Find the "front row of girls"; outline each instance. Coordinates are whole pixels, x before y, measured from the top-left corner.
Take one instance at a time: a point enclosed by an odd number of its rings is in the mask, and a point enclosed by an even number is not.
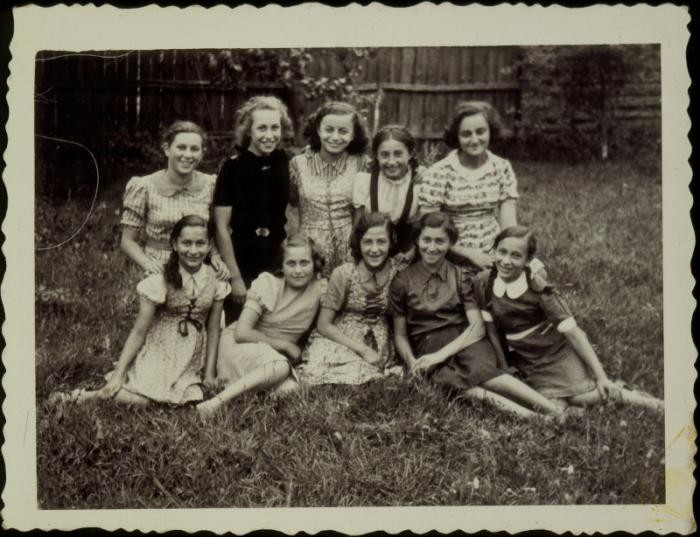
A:
[[[609,380],[597,356],[557,291],[538,274],[532,276],[528,264],[535,252],[535,238],[530,230],[516,226],[505,229],[495,238],[495,267],[470,278],[467,270],[445,259],[458,234],[449,217],[440,212],[424,214],[414,229],[415,258],[401,271],[405,256],[390,257],[396,248],[395,233],[389,216],[376,212],[360,216],[349,244],[355,261],[335,268],[327,285],[321,275],[324,262],[311,239],[300,233],[283,242],[279,267],[274,273],[263,272],[252,284],[239,320],[219,334],[219,320],[228,285],[217,280],[212,269],[203,262],[211,246],[211,234],[202,218],[188,215],[176,224],[171,237],[172,251],[165,273],[151,275],[137,285],[142,307],[114,371],[102,390],[58,394],[57,398],[81,401],[97,397],[140,403],[152,401],[179,403],[203,400],[199,372],[204,369],[204,385],[226,384],[218,395],[197,405],[200,414],[209,415],[228,401],[247,391],[269,389],[281,394],[297,389],[300,383],[360,383],[384,377],[392,369],[394,349],[412,374],[425,374],[432,382],[523,416],[560,413],[566,406],[589,406],[611,399],[662,411],[664,402],[643,393],[625,389]],[[319,307],[318,323],[303,352],[300,342],[313,325]],[[511,375],[509,366],[515,367],[523,381]],[[393,319],[393,346],[387,319]]]

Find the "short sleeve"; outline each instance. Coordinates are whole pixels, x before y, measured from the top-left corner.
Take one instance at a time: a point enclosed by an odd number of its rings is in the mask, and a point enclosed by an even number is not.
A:
[[[440,210],[444,204],[447,180],[444,167],[438,163],[432,166],[423,173],[421,182],[417,186],[417,193],[419,212],[430,212]]]
[[[162,272],[157,274],[151,274],[137,284],[136,289],[139,296],[159,305],[165,303],[167,294],[167,286]]]
[[[229,283],[225,281],[217,280],[216,281],[216,287],[215,291],[214,300],[223,300],[231,291],[231,287]]]
[[[269,273],[263,272],[253,281],[250,288],[247,293],[246,301],[244,306],[254,310],[260,315],[267,310],[269,312],[274,310],[275,305],[280,285],[280,279]]]
[[[458,290],[460,299],[466,310],[478,309],[474,295],[472,282],[474,278],[468,271],[461,267],[458,267]]]
[[[531,281],[531,285],[534,290],[539,291],[539,297],[540,305],[544,314],[549,320],[554,322],[558,325],[563,321],[570,318],[573,319],[573,315],[568,306],[555,288],[541,277],[537,275],[533,275]]]
[[[490,270],[486,269],[475,276],[472,280],[472,292],[474,300],[477,306],[483,311],[487,309],[486,304],[486,286],[488,285],[488,281]]]
[[[303,157],[299,155],[290,160],[289,165],[289,204],[296,207],[299,203],[300,194],[299,193],[300,174],[298,160]]]
[[[508,160],[502,159],[501,163],[499,163],[500,170],[499,171],[499,201],[504,201],[508,199],[516,199],[520,197],[517,188],[517,180],[511,164]]]
[[[234,170],[236,160],[232,158],[225,161],[218,174],[215,181],[212,204],[215,206],[232,207],[233,205],[233,190],[235,178]]]
[[[145,177],[132,177],[127,183],[123,199],[123,208],[121,218],[121,224],[125,226],[135,227],[140,229],[143,228],[146,219],[147,203],[147,186]]]
[[[369,208],[370,204],[370,195],[369,191],[370,181],[370,175],[364,172],[360,172],[355,176],[353,183],[353,205],[357,210],[361,207]]]
[[[325,308],[338,312],[343,308],[348,290],[350,277],[350,273],[352,266],[348,264],[344,264],[333,270],[329,279],[325,292],[321,298],[321,305]]]
[[[389,313],[395,317],[406,317],[406,277],[406,271],[402,271],[395,276],[390,285],[389,296]]]

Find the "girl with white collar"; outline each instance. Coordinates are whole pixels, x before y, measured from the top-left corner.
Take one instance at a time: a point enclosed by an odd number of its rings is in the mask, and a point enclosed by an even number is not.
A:
[[[586,406],[598,404],[611,399],[663,412],[663,401],[640,392],[624,388],[610,380],[586,335],[577,325],[571,312],[555,289],[539,274],[533,274],[529,262],[535,253],[536,241],[533,232],[522,226],[511,226],[500,232],[494,241],[495,261],[493,268],[479,273],[473,281],[474,295],[485,323],[487,333],[500,359],[506,360],[499,333],[503,336],[508,347],[510,361],[523,375],[527,383],[541,394],[563,405]]]

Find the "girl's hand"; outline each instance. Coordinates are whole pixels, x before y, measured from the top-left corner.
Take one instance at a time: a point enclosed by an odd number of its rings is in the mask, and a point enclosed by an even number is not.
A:
[[[411,375],[416,376],[426,373],[427,371],[438,363],[436,355],[434,353],[430,353],[422,356],[416,360],[413,364],[411,368]]]
[[[125,374],[117,371],[114,371],[106,385],[100,390],[100,395],[105,398],[113,398],[120,390],[122,388],[125,381]]]
[[[490,268],[492,266],[494,259],[492,255],[478,251],[475,251],[469,254],[469,260],[480,269]]]
[[[291,342],[287,342],[282,352],[288,356],[291,360],[295,362],[299,360],[301,356],[301,350],[299,346]]]
[[[596,379],[596,386],[602,400],[604,401],[611,400],[615,401],[621,396],[620,388],[615,384],[606,376]]]
[[[142,267],[147,274],[148,275],[154,274],[163,273],[164,269],[163,265],[157,261],[147,256],[147,260]]]
[[[209,389],[213,389],[217,388],[219,383],[217,379],[212,375],[205,375],[203,382],[204,386]]]
[[[231,278],[231,290],[232,297],[234,302],[238,304],[244,304],[246,298],[246,294],[247,290],[244,283],[242,278],[239,276]]]
[[[231,275],[229,270],[227,266],[223,261],[219,255],[211,257],[211,264],[212,268],[216,271],[216,276],[218,280],[223,281],[227,281],[231,279]]]
[[[382,361],[380,356],[375,350],[368,346],[365,347],[359,354],[362,359],[369,363],[378,367],[380,366]]]

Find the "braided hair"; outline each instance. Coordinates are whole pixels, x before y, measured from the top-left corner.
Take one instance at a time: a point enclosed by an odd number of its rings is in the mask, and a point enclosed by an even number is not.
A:
[[[529,261],[535,255],[537,247],[536,239],[534,233],[528,228],[524,226],[517,225],[504,228],[495,238],[493,247],[494,251],[502,241],[508,238],[523,238],[527,240],[527,256]],[[490,270],[485,291],[485,295],[486,309],[490,309],[492,304],[493,288],[494,283],[497,276],[497,270],[494,264]],[[532,273],[529,264],[526,264],[524,268],[528,288],[535,290],[532,285]]]
[[[173,226],[170,236],[170,242],[172,249],[168,260],[164,266],[164,277],[167,284],[177,289],[181,289],[183,285],[182,278],[179,269],[179,260],[178,255],[174,248],[174,246],[184,227],[203,227],[207,232],[207,237],[211,240],[213,237],[213,229],[211,223],[197,215],[188,215],[183,217]]]
[[[410,156],[408,164],[411,171],[411,176],[415,178],[418,165],[418,161],[416,155],[416,140],[410,132],[405,126],[396,124],[390,124],[382,127],[377,131],[372,140],[371,149],[372,158],[371,165],[371,173],[379,173],[379,166],[377,154],[380,145],[385,141],[390,140],[394,140],[403,144],[406,148]]]

